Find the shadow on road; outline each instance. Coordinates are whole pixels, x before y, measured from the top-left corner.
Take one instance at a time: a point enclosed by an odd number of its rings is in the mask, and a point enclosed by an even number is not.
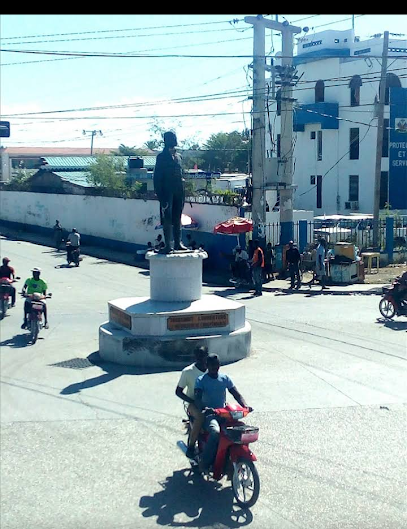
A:
[[[235,503],[231,486],[223,487],[218,482],[205,480],[200,476],[193,473],[189,470],[176,471],[163,482],[160,482],[160,490],[152,496],[141,496],[139,506],[143,510],[142,514],[144,518],[156,517],[156,524],[173,527],[223,527],[236,528],[251,524],[253,516],[250,510],[243,510]],[[191,519],[185,522],[185,516]],[[184,515],[180,521],[180,515]]]
[[[407,331],[407,321],[388,320],[384,318],[377,318],[375,323],[382,324],[386,327],[397,331]]]
[[[177,370],[177,368],[147,368],[127,366],[104,361],[100,356],[98,352],[94,352],[89,355],[87,359],[91,365],[97,366],[105,372],[96,377],[80,382],[72,384],[61,390],[60,394],[65,395],[73,394],[81,392],[83,390],[107,383],[118,378],[123,375],[143,375],[157,373],[168,372]]]
[[[29,341],[30,335],[26,333],[22,333],[24,334],[19,334],[14,336],[11,338],[4,340],[0,343],[0,348],[4,346],[7,346],[15,348],[20,348],[25,347],[29,345]]]

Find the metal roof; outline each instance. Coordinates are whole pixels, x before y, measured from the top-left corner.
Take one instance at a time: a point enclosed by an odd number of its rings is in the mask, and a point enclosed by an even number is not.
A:
[[[46,170],[55,172],[55,170],[63,171],[64,170],[79,170],[87,168],[98,159],[94,156],[83,157],[85,156],[70,156],[59,156],[55,157],[51,156],[46,156],[42,158],[47,162]],[[154,169],[156,161],[156,156],[140,156],[144,162],[144,167],[148,169]],[[125,158],[126,164],[129,157],[121,157]]]
[[[95,187],[91,182],[89,182],[87,177],[88,173],[86,172],[77,171],[71,172],[67,171],[57,172],[53,171],[53,173],[64,181],[69,182],[69,183],[83,187]]]

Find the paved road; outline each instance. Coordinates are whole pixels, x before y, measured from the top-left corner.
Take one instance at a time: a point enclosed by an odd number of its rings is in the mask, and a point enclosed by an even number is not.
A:
[[[29,275],[30,266],[40,266],[54,298],[49,301],[50,330],[43,330],[36,345],[27,345],[26,333],[21,330],[22,299],[1,324],[1,529],[79,529],[150,528],[160,526],[222,529],[228,527],[326,529],[398,529],[406,526],[406,361],[406,319],[387,324],[378,319],[378,296],[288,295],[284,293],[265,293],[260,299],[225,288],[205,286],[203,291],[242,300],[253,330],[253,351],[249,359],[224,367],[255,411],[249,420],[260,427],[260,438],[255,448],[262,487],[259,501],[250,512],[242,512],[233,502],[230,488],[189,477],[184,456],[174,447],[181,434],[182,403],[173,394],[180,373],[174,372],[145,373],[141,370],[98,363],[98,326],[107,319],[107,300],[118,297],[149,294],[148,271],[87,256],[79,268],[65,269],[63,256],[48,247],[2,239],[1,256],[8,255],[22,279]]]

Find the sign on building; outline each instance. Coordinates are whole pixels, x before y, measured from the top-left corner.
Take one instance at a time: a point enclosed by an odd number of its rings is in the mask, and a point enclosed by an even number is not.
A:
[[[10,137],[10,123],[6,121],[0,121],[0,137]]]
[[[390,128],[389,139],[389,202],[393,210],[396,209],[407,209],[407,88],[390,87],[390,119],[389,126]]]

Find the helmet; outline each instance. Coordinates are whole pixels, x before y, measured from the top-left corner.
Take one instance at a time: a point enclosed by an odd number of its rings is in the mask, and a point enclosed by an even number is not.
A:
[[[9,261],[10,263],[10,259],[8,257],[4,257],[2,260],[3,264],[6,265]]]

